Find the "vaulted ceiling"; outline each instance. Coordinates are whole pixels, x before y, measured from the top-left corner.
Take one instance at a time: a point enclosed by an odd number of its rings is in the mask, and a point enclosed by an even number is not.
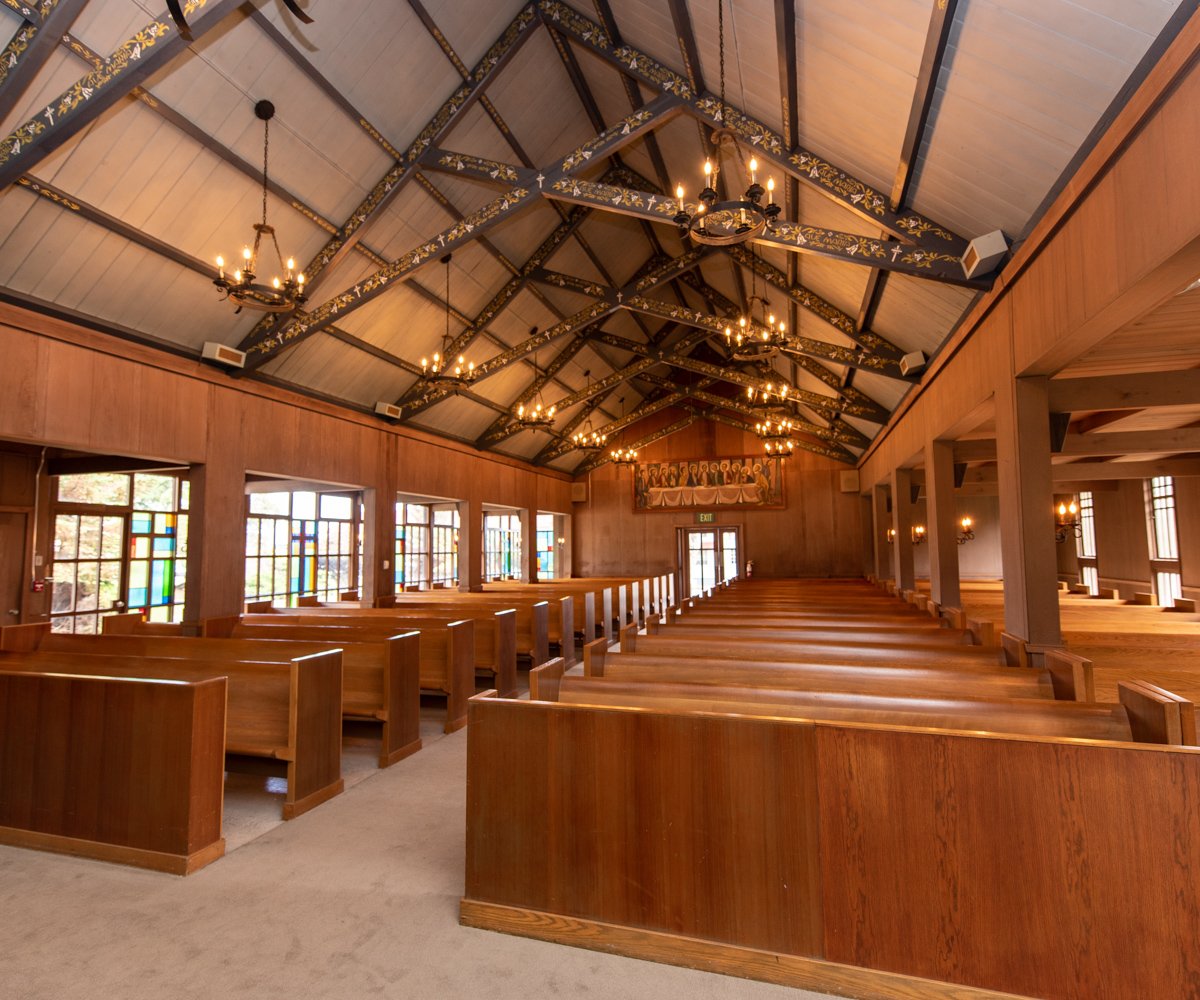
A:
[[[897,361],[914,350],[934,355],[991,277],[966,278],[958,261],[969,239],[999,229],[1018,244],[1141,63],[1171,30],[1178,1],[1114,0],[725,0],[727,122],[778,183],[782,219],[752,247],[698,248],[674,225],[676,182],[695,194],[719,109],[718,0],[498,0],[488,4],[423,0],[300,0],[315,22],[303,25],[279,1],[189,0],[190,44],[154,0],[0,0],[0,286],[7,297],[195,356],[211,340],[248,351],[245,374],[371,411],[379,400],[400,404],[401,421],[556,468],[579,471],[602,459],[574,449],[569,435],[585,425],[614,434],[647,413],[672,407],[675,429],[700,418],[752,425],[744,389],[769,382],[791,385],[800,446],[852,463],[910,387]],[[310,279],[305,308],[284,320],[233,310],[213,286],[215,254],[236,255],[259,215],[262,132],[253,105],[272,100],[270,221]],[[791,347],[764,364],[734,361],[719,330],[757,291],[788,321]],[[440,348],[448,337],[480,370],[470,387],[451,394],[421,382],[420,359]],[[521,429],[508,415],[537,397],[559,406],[551,429]]]

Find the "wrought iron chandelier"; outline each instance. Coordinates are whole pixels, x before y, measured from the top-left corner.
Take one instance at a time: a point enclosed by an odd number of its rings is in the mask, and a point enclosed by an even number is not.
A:
[[[790,387],[784,383],[776,385],[772,382],[768,382],[758,388],[751,386],[746,389],[747,398],[751,404],[769,408],[785,407],[788,402]]]
[[[463,355],[459,355],[453,365],[449,356],[449,349],[451,344],[450,329],[450,265],[453,254],[447,254],[439,260],[445,267],[445,295],[444,300],[445,324],[440,351],[434,352],[431,360],[425,357],[421,358],[422,378],[427,384],[458,387],[468,384],[474,380],[476,373],[474,363],[466,361]]]
[[[590,412],[583,428],[572,435],[571,440],[575,448],[585,452],[596,453],[603,449],[607,441],[607,436],[592,428]],[[585,370],[584,374],[587,381],[587,386],[590,390],[590,370]]]
[[[519,404],[514,418],[525,427],[534,429],[543,428],[549,428],[553,424],[557,408],[555,404],[546,407],[543,400],[540,386],[538,387],[533,405],[528,407],[523,403]],[[535,372],[535,385],[539,383],[541,373],[537,360],[537,352],[534,352],[533,365]],[[533,327],[530,334],[531,338],[537,334],[537,327]]]
[[[728,126],[730,116],[725,91],[724,0],[718,0],[718,16],[720,67],[720,101],[717,118],[722,124],[710,134],[715,156],[706,158],[703,168],[704,185],[699,195],[699,204],[694,214],[688,212],[684,199],[685,189],[681,183],[675,190],[678,208],[674,221],[694,242],[707,245],[726,246],[742,243],[760,236],[779,216],[782,208],[774,200],[775,178],[768,177],[765,189],[758,181],[759,162],[753,156],[746,162],[735,131]],[[718,188],[722,159],[727,153],[736,167],[744,164],[749,184],[740,199],[719,200]],[[761,204],[765,194],[768,204]]]
[[[795,447],[795,442],[792,436],[795,426],[793,421],[786,418],[780,419],[768,419],[761,421],[755,425],[755,432],[764,444],[764,449],[768,455],[778,455],[786,457],[791,454]]]
[[[184,11],[180,4],[179,0],[167,0],[168,11],[183,38],[189,42],[193,40],[190,29],[186,22]],[[295,0],[283,0],[284,5],[298,20],[305,24],[314,24],[314,19],[298,6]]]
[[[253,244],[243,247],[241,268],[235,270],[232,279],[225,273],[225,259],[221,254],[216,257],[218,276],[213,282],[224,294],[225,299],[232,299],[237,305],[237,313],[244,307],[271,313],[288,313],[307,300],[304,292],[305,274],[295,272],[295,261],[290,256],[285,262],[277,241],[275,229],[267,223],[269,142],[269,122],[276,112],[271,101],[261,100],[255,104],[255,116],[264,122],[264,143],[262,183],[262,220],[253,226],[255,233]],[[258,281],[263,236],[268,237],[278,260],[279,271],[269,283]]]
[[[638,454],[637,450],[629,446],[624,446],[618,445],[611,450],[609,457],[617,466],[630,466],[636,463]],[[625,418],[625,410],[624,405],[625,399],[623,396],[618,399],[621,406],[622,416],[622,422]]]
[[[736,328],[728,324],[723,332],[732,360],[753,362],[768,360],[778,354],[780,349],[787,346],[786,323],[769,310],[769,299],[757,292],[755,268],[751,268],[751,292],[747,300],[747,309],[739,318]]]

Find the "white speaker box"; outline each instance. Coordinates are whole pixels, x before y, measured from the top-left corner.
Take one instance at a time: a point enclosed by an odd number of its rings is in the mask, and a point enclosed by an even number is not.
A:
[[[996,266],[1008,251],[1008,243],[1002,231],[997,230],[971,240],[960,262],[966,277],[970,278],[977,274],[986,274]]]
[[[840,492],[845,493],[857,493],[859,490],[859,474],[858,470],[840,471]]]
[[[571,503],[584,503],[588,502],[588,485],[587,481],[571,483]]]
[[[900,359],[899,366],[902,374],[906,376],[918,374],[923,371],[927,363],[927,358],[925,354],[918,350],[905,355]]]
[[[246,359],[246,354],[236,348],[225,345],[218,342],[204,342],[202,350],[202,358],[233,368],[244,368]]]
[[[401,415],[401,408],[394,404],[383,401],[378,401],[375,406],[375,413],[383,417],[394,420],[400,419]]]

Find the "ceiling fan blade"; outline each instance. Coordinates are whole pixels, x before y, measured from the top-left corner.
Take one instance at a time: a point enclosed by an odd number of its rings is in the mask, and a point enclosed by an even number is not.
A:
[[[174,21],[181,36],[189,42],[193,40],[190,30],[185,20],[179,0],[167,0],[167,5],[169,13]]]
[[[314,23],[314,19],[301,9],[294,0],[282,0],[286,7],[302,22],[306,24],[310,24]]]

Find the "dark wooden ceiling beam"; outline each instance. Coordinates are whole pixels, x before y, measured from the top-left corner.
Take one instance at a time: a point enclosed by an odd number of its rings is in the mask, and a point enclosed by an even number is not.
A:
[[[582,338],[572,338],[566,344],[544,369],[535,368],[534,378],[529,386],[514,400],[510,402],[506,408],[506,413],[498,418],[476,438],[476,447],[486,448],[516,432],[509,430],[514,423],[512,412],[522,404],[532,402],[551,382],[556,381],[555,377],[587,344]],[[567,385],[568,392],[573,390]]]
[[[334,86],[270,19],[252,4],[246,3],[242,10],[289,61],[376,144],[394,160],[400,160],[403,155],[361,111],[352,104],[338,87]]]
[[[105,59],[103,66],[84,75],[34,117],[23,123],[0,142],[0,191],[34,169],[45,157],[71,139],[143,81],[164,67],[187,47],[188,43],[180,34],[170,17],[164,14],[146,24]],[[191,12],[191,36],[197,41],[214,28],[239,5],[240,0],[197,0],[199,7]]]
[[[686,74],[689,82],[696,92],[703,92],[705,88],[697,45],[686,0],[668,0],[668,4]]]
[[[795,0],[774,0],[774,12],[776,32],[778,73],[780,86],[782,134],[786,148],[793,149],[799,147],[797,61]]]
[[[59,39],[67,31],[86,5],[86,0],[44,0],[32,18],[27,18],[0,54],[0,121],[6,119],[16,107],[18,102],[59,43]]]
[[[811,441],[802,436],[798,435],[792,438],[796,448],[814,453],[848,465],[854,465],[857,461],[853,455],[836,446],[832,446],[819,441]],[[725,424],[751,434],[755,432],[753,426],[747,422],[719,411],[711,411],[705,414],[705,418],[714,422]]]
[[[697,412],[690,410],[688,415],[633,442],[628,443],[629,447],[641,450],[650,445],[682,431],[688,428],[701,418]],[[574,471],[575,476],[584,474],[610,461],[612,457],[607,450],[581,463]]]
[[[402,160],[398,160],[371,190],[337,232],[307,264],[304,271],[309,280],[309,295],[314,294],[324,276],[332,271],[358,241],[366,224],[377,217],[414,178],[419,158],[426,148],[435,144],[449,132],[465,112],[470,109],[541,23],[533,6],[529,4],[520,11],[501,36],[488,50],[472,72],[469,80],[456,89],[408,147]],[[259,351],[263,343],[281,344],[280,335],[284,322],[273,317],[264,317],[239,345],[241,349]]]
[[[762,161],[813,186],[816,190],[901,240],[920,246],[931,254],[948,256],[957,261],[965,250],[966,240],[914,211],[895,212],[888,203],[887,196],[802,147],[787,148],[784,137],[727,102],[729,121],[724,123],[751,145]],[[713,128],[719,124],[720,100],[710,93],[697,91],[688,80],[630,45],[615,46],[603,26],[583,16],[560,0],[537,0],[542,19],[638,81],[664,93],[672,93],[682,101],[687,112]]]

